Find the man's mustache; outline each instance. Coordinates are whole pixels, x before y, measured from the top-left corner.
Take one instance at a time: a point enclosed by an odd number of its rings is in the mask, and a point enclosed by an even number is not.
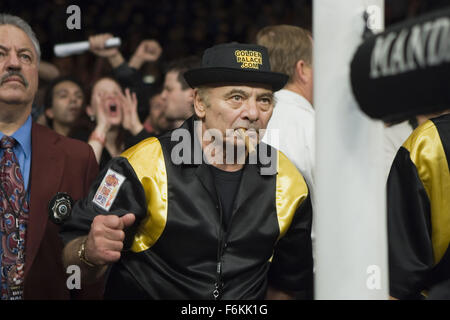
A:
[[[8,71],[8,73],[7,73],[1,77],[0,81],[0,85],[3,85],[5,81],[9,78],[13,76],[15,76],[19,77],[26,88],[27,88],[29,84],[28,82],[22,74],[18,71],[12,70],[14,71]]]

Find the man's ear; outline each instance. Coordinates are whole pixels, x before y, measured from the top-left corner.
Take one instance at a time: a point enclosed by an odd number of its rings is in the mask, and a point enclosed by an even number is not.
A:
[[[198,89],[194,89],[193,92],[193,99],[194,109],[195,113],[199,119],[203,119],[205,117],[206,105],[198,93]]]
[[[296,68],[295,73],[296,78],[300,80],[301,82],[305,83],[309,83],[311,79],[311,72],[312,70],[307,63],[303,60],[298,60],[296,64]]]
[[[54,114],[52,109],[50,108],[45,110],[45,114],[49,119],[53,119],[54,118]]]

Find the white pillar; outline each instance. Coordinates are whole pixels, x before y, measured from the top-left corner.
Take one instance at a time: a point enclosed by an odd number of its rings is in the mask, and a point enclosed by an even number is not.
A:
[[[387,299],[388,292],[387,243],[385,185],[383,171],[383,127],[380,121],[371,120],[361,112],[351,92],[350,76],[350,63],[357,46],[361,43],[364,23],[363,12],[369,5],[377,5],[381,11],[381,26],[384,26],[384,0],[315,0],[313,9],[314,67],[314,105],[316,109],[316,211],[314,216],[315,232],[315,299]]]

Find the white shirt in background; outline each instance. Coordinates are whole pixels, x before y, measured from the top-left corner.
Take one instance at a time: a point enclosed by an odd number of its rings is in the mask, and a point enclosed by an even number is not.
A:
[[[301,173],[305,179],[309,189],[309,193],[313,203],[314,177],[313,172],[315,153],[314,137],[315,111],[309,101],[300,95],[290,90],[283,89],[275,93],[275,105],[272,116],[268,124],[267,130],[278,130],[278,139],[272,139],[275,137],[270,132],[264,136],[263,141],[281,151],[291,160]]]

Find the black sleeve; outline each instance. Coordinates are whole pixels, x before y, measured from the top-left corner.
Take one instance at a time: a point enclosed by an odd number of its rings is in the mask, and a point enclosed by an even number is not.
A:
[[[425,289],[425,285],[434,261],[431,237],[430,210],[430,203],[425,189],[407,149],[401,147],[397,153],[391,168],[387,184],[388,224],[389,266],[390,296],[401,299],[421,299],[420,292]]]
[[[140,86],[142,81],[140,72],[137,70],[131,67],[126,63],[128,62],[124,62],[116,68],[113,69],[113,74],[114,76],[124,88],[127,87],[131,88],[135,88]]]
[[[296,211],[292,222],[284,237],[280,239],[275,248],[273,257],[268,276],[269,280],[269,284],[275,288],[295,294],[297,298],[308,299],[313,299],[313,269],[312,246],[311,235],[312,211],[310,195],[304,200]]]
[[[145,194],[143,187],[127,159],[122,157],[118,157],[112,159],[104,169],[99,174],[90,188],[88,197],[77,202],[74,206],[70,219],[64,223],[61,229],[60,234],[64,243],[65,244],[78,237],[88,234],[93,220],[98,214],[123,216],[128,213],[134,213],[136,217],[134,225],[127,230],[125,230],[126,236],[124,243],[124,248],[129,248],[135,234],[137,227],[146,215],[147,208]],[[108,211],[95,204],[93,200],[102,181],[110,168],[126,178],[119,189],[116,197]]]

